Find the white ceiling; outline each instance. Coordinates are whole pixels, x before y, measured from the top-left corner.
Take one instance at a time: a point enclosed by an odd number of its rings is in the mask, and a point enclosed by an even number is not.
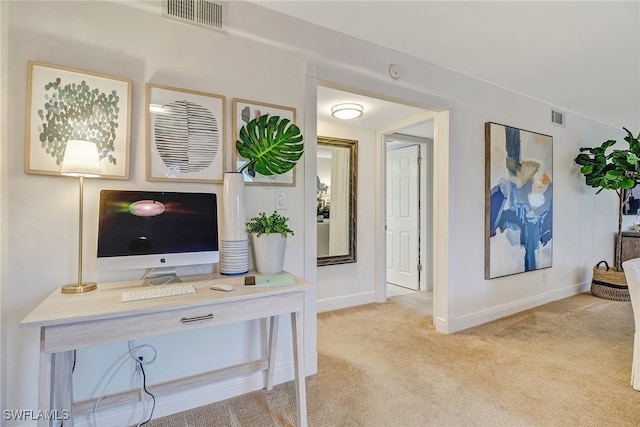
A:
[[[572,111],[617,127],[628,127],[634,134],[640,130],[640,1],[551,1],[547,2],[477,1],[270,1],[256,0],[258,4],[321,26],[381,45],[544,101],[566,111]],[[330,103],[335,100],[326,98],[319,93],[319,101]]]
[[[339,123],[369,129],[378,129],[400,121],[417,115],[424,112],[425,110],[413,107],[342,91],[326,87],[318,86],[317,95],[317,114],[318,120],[322,121]],[[340,103],[356,103],[363,106],[363,115],[359,118],[348,120],[342,120],[331,117],[331,107]],[[433,122],[429,122],[409,128],[402,129],[403,134],[428,138],[433,138]]]

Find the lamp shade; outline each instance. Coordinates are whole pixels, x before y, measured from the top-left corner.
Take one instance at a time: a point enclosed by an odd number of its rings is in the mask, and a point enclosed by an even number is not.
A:
[[[64,156],[60,171],[61,175],[72,176],[99,177],[102,173],[100,163],[99,155],[96,144],[90,141],[78,140],[68,140],[66,146]]]

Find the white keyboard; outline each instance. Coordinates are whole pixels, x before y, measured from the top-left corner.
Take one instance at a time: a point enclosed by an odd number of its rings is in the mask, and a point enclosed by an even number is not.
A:
[[[123,292],[121,301],[124,303],[128,302],[152,299],[158,298],[184,295],[196,293],[196,290],[192,284],[179,284],[177,285],[167,285],[155,287],[146,287]]]

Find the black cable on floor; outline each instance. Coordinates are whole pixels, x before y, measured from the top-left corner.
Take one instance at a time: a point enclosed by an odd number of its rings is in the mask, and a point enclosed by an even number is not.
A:
[[[141,423],[140,426],[147,424],[152,418],[155,407],[155,396],[147,390],[146,385],[146,375],[141,361],[137,361],[142,374],[143,380],[143,388],[146,394],[150,396],[152,399],[153,404],[152,405],[151,412],[147,420]]]

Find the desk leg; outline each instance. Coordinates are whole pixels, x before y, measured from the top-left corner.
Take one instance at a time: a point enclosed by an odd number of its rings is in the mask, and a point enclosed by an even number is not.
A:
[[[73,372],[74,351],[65,351],[67,352],[56,353],[54,357],[54,377],[55,381],[54,402],[58,417],[63,418],[66,414],[70,417],[64,421],[64,427],[73,427],[73,415],[72,411],[73,399],[73,380],[72,376]]]
[[[277,339],[279,322],[280,316],[270,316],[270,329],[269,333],[268,354],[268,363],[266,379],[266,390],[272,390],[273,386],[274,377],[275,359],[277,344]]]
[[[72,410],[73,399],[72,384],[73,351],[57,353],[48,353],[41,350],[40,359],[40,379],[38,409],[50,415],[52,419],[46,419],[49,417],[42,417],[38,419],[38,427],[52,426],[54,422],[58,423],[63,419],[65,427],[73,427]],[[64,419],[68,415],[70,419]]]
[[[307,427],[306,386],[304,362],[303,324],[302,311],[291,313],[291,319],[293,343],[295,378],[296,399],[298,404],[297,413],[298,427]]]
[[[40,356],[39,390],[38,409],[41,410],[49,410],[53,408],[52,383],[52,377],[53,353],[47,353],[41,349]],[[51,424],[48,420],[41,419],[37,421],[38,427],[45,427]]]

